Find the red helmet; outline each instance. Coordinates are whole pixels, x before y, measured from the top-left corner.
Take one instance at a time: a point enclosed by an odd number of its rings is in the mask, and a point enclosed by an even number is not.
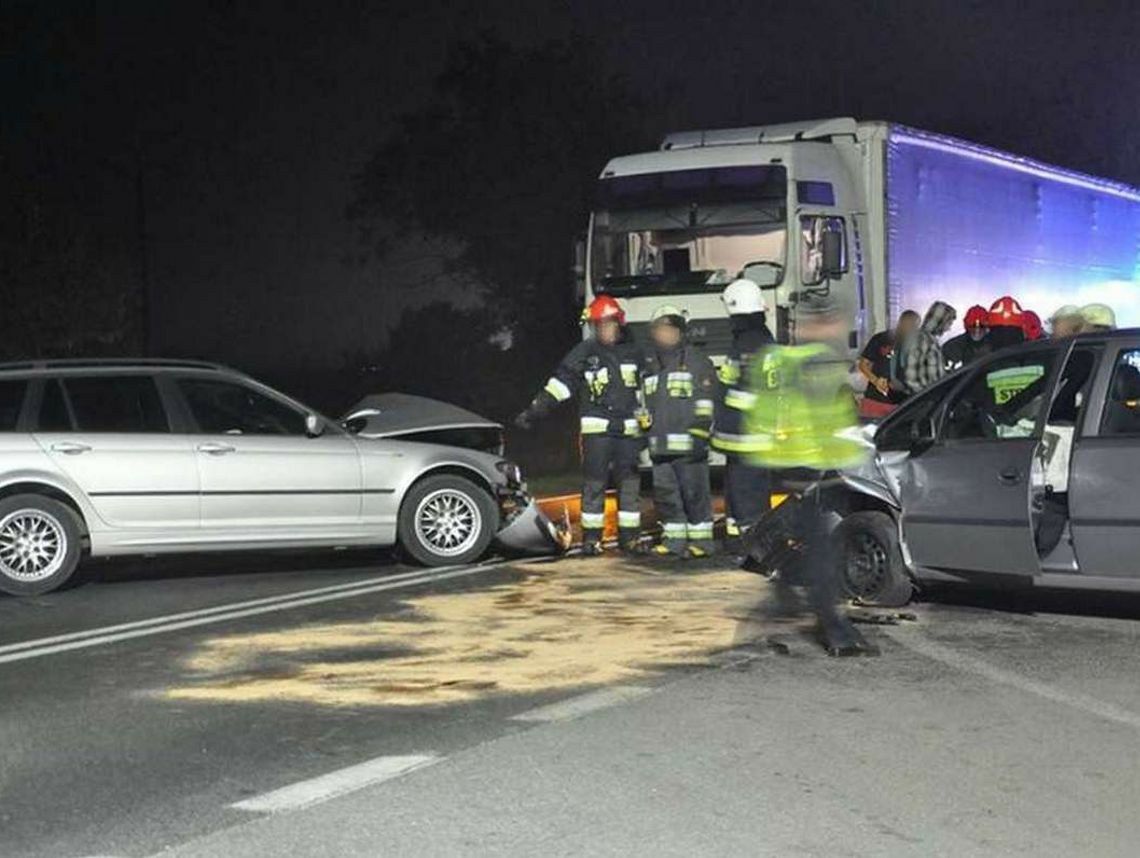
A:
[[[966,312],[964,320],[964,326],[967,330],[977,327],[985,327],[989,325],[989,311],[984,307],[980,305],[974,305]]]
[[[1022,327],[1023,312],[1019,303],[1009,295],[1000,298],[991,305],[988,315],[990,327]]]
[[[1040,339],[1044,334],[1044,329],[1040,318],[1038,314],[1031,310],[1024,310],[1022,318],[1022,327],[1026,340],[1032,341]]]
[[[595,324],[608,319],[615,319],[620,326],[625,324],[625,312],[620,303],[610,295],[599,295],[589,305],[585,314],[585,320]]]

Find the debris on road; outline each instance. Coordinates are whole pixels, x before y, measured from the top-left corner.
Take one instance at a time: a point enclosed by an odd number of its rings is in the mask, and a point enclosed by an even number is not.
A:
[[[226,635],[207,640],[185,663],[192,679],[165,692],[168,699],[236,703],[275,700],[329,706],[410,706],[457,703],[494,694],[532,694],[625,682],[668,667],[706,664],[713,652],[740,647],[761,639],[766,620],[759,608],[768,597],[767,581],[736,569],[647,576],[644,566],[624,558],[589,559],[570,557],[556,563],[525,563],[512,567],[521,573],[513,580],[483,589],[444,593],[425,593],[408,598],[401,613],[369,620],[302,626],[275,631]]]

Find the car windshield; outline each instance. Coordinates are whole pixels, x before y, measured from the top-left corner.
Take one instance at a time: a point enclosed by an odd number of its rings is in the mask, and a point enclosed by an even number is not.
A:
[[[768,263],[782,272],[786,251],[786,177],[783,167],[766,166],[692,170],[611,178],[600,182],[599,201],[602,206],[594,215],[591,248],[591,272],[595,291],[620,297],[720,291],[749,263]]]

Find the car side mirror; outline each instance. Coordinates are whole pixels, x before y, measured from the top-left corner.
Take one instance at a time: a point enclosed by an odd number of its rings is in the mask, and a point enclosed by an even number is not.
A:
[[[342,427],[348,432],[353,435],[358,434],[366,427],[369,418],[381,415],[381,410],[374,408],[363,408],[346,415],[341,422]]]
[[[313,438],[321,436],[325,430],[325,422],[320,416],[311,413],[306,415],[305,420],[305,432],[308,437]]]

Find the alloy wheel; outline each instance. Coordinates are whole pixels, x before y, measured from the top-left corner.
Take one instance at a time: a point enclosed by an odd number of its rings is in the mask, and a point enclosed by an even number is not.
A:
[[[63,566],[68,550],[67,539],[63,526],[53,515],[42,510],[29,508],[11,512],[0,521],[0,573],[13,580],[24,582],[37,582],[51,577]]]
[[[482,530],[482,516],[475,501],[464,492],[454,489],[439,489],[425,496],[417,506],[414,519],[417,536],[426,547],[439,556],[454,556],[463,554],[477,542]]]

